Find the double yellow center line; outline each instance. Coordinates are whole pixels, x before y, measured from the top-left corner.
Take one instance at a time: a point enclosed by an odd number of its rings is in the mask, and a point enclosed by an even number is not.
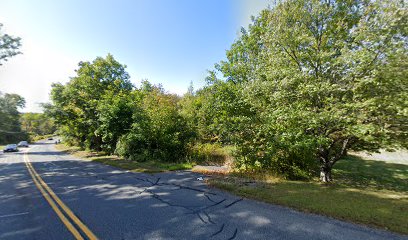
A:
[[[52,190],[44,181],[41,177],[36,171],[29,160],[27,153],[24,153],[24,160],[27,168],[36,186],[58,216],[67,228],[74,236],[78,240],[84,240],[84,238],[79,231],[81,230],[84,235],[90,240],[96,240],[98,239],[86,225],[70,210]],[[73,222],[74,224],[70,223]]]

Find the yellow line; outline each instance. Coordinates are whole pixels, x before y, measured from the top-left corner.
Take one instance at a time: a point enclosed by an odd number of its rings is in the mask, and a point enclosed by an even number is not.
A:
[[[40,183],[48,192],[49,194],[56,202],[65,212],[70,218],[85,234],[90,240],[96,240],[98,239],[86,225],[68,208],[62,201],[52,190],[43,180],[36,171],[28,159],[28,157],[26,154],[24,155],[26,162],[26,163]]]
[[[50,197],[46,191],[44,190],[35,177],[34,173],[32,171],[28,165],[28,164],[26,161],[25,163],[30,174],[35,184],[40,191],[44,197],[61,220],[68,229],[75,237],[75,238],[79,240],[83,240],[83,238],[77,230],[69,221],[59,209],[55,203]]]

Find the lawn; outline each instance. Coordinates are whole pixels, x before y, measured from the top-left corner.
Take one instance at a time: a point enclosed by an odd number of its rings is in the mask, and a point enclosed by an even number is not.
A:
[[[182,170],[191,169],[194,165],[190,163],[170,163],[153,161],[141,162],[126,160],[122,158],[115,156],[109,155],[105,153],[101,152],[97,152],[87,151],[82,150],[78,147],[73,147],[62,144],[55,145],[58,150],[66,152],[82,159],[87,160],[98,162],[120,168],[128,170],[135,172],[141,172],[152,173],[168,171]]]
[[[288,181],[271,177],[263,177],[261,181],[259,177],[246,178],[232,174],[228,176],[219,176],[209,180],[209,184],[241,196],[267,202],[291,207],[302,211],[320,214],[401,233],[408,234],[408,165],[398,164],[372,160],[367,160],[354,156],[350,156],[336,163],[333,175],[335,183],[323,184],[316,181],[305,182],[301,181]]]

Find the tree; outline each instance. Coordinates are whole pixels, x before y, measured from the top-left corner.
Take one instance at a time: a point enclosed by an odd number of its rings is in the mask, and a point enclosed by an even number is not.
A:
[[[99,103],[107,92],[113,95],[118,94],[125,91],[130,92],[133,86],[129,80],[130,76],[125,70],[126,66],[121,64],[114,59],[112,55],[108,54],[106,58],[97,57],[93,62],[80,62],[77,72],[77,76],[73,77],[67,84],[63,85],[58,83],[52,85],[51,98],[53,105],[49,105],[47,111],[55,120],[57,124],[61,126],[60,130],[65,137],[74,144],[78,144],[82,147],[92,149],[101,150],[102,144],[102,136],[97,134],[97,130],[100,125],[98,110]]]
[[[188,143],[191,138],[191,133],[185,120],[180,114],[178,106],[179,98],[176,94],[167,94],[161,86],[157,86],[148,91],[142,91],[143,96],[142,106],[149,123],[148,133],[149,135],[148,140],[150,152],[153,159],[158,159],[164,161],[178,161],[182,159],[186,156]]]
[[[275,168],[282,172],[290,172],[289,177],[311,173],[315,163],[320,165],[320,175],[322,182],[331,181],[331,171],[334,164],[350,150],[376,151],[381,148],[393,148],[406,147],[407,128],[408,88],[406,60],[407,60],[407,12],[403,2],[390,0],[386,1],[354,1],[290,0],[278,2],[274,8],[262,11],[252,24],[231,47],[227,54],[228,61],[216,65],[216,69],[224,74],[226,83],[232,82],[231,88],[237,89],[235,102],[243,101],[251,111],[243,112],[239,111],[235,117],[251,121],[242,121],[238,124],[234,139],[238,147],[238,160],[241,167]]]
[[[166,93],[161,86],[155,86],[144,80],[141,87],[133,92],[134,99],[132,103],[133,109],[132,123],[129,132],[121,137],[118,142],[116,150],[117,154],[129,159],[140,161],[144,161],[148,160],[159,161],[176,162],[182,160],[186,157],[189,144],[192,137],[192,133],[186,121],[179,112],[179,96]]]
[[[134,112],[140,111],[140,104],[136,101],[134,92],[133,94],[126,91],[118,93],[114,93],[113,91],[108,91],[102,98],[99,102],[97,110],[100,123],[95,133],[96,135],[101,136],[103,144],[101,146],[103,150],[109,153],[114,153],[118,141],[121,136],[129,132],[131,128],[133,122],[133,118]]]
[[[8,59],[9,58],[19,54],[21,54],[21,52],[17,50],[21,47],[21,38],[11,36],[2,32],[1,29],[3,25],[3,24],[0,23],[0,66],[2,65],[2,61],[7,61]]]
[[[178,102],[180,98],[176,95],[169,94],[160,86],[155,86],[144,80],[140,89],[134,88],[129,79],[129,75],[125,70],[125,66],[114,60],[110,54],[106,58],[98,58],[91,63],[87,62],[81,62],[77,71],[77,76],[72,78],[67,84],[53,84],[51,94],[52,104],[44,105],[47,115],[52,116],[59,127],[59,131],[69,143],[83,147],[100,151],[101,150],[111,154],[115,153],[128,159],[143,161],[148,160],[177,161],[185,157],[191,134],[184,119],[179,113]]]
[[[20,96],[16,94],[2,94],[0,91],[0,143],[9,143],[24,139],[28,136],[21,130],[20,120],[19,122],[20,115],[17,108],[23,108],[25,104],[25,100]]]
[[[56,128],[53,120],[43,113],[21,113],[20,116],[21,128],[26,132],[32,136],[41,136],[45,135],[52,134],[56,131]]]

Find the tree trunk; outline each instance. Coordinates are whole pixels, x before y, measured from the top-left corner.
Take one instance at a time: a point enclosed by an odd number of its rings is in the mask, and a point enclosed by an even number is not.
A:
[[[320,176],[320,181],[325,182],[330,182],[332,181],[331,172],[332,167],[326,164],[322,166],[321,165]]]
[[[320,181],[324,182],[328,182],[332,181],[331,174],[332,164],[330,163],[329,154],[329,149],[327,149],[321,148],[320,151]]]
[[[340,159],[346,155],[347,151],[347,147],[349,142],[349,138],[348,138],[341,140],[333,141],[328,148],[321,148],[319,149],[320,171],[320,181],[325,182],[330,182],[332,181],[331,172],[333,165]],[[334,153],[332,152],[335,151]]]

